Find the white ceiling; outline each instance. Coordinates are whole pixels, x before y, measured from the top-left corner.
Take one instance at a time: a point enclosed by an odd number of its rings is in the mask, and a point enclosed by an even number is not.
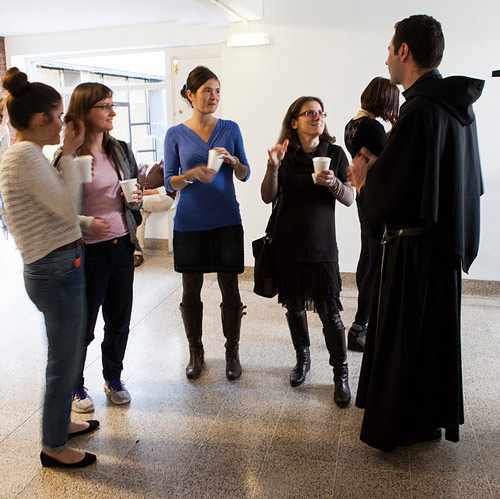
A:
[[[67,0],[2,0],[0,10],[0,36],[8,36],[28,34],[47,33],[159,22],[175,22],[179,24],[205,24],[211,26],[226,26],[236,18],[218,6],[215,1],[199,0],[82,0],[77,1]]]

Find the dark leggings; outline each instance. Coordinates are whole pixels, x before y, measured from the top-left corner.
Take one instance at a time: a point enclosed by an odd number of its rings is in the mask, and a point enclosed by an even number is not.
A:
[[[238,275],[236,274],[218,272],[217,277],[222,296],[222,303],[224,307],[234,308],[241,305],[241,299],[238,287]],[[203,273],[182,273],[183,285],[182,305],[187,308],[196,306],[201,303],[201,291],[203,283]]]
[[[356,280],[358,291],[358,307],[354,322],[362,327],[367,324],[374,290],[374,286],[380,266],[379,267],[382,249],[381,241],[375,238],[371,238],[362,233],[361,236],[361,250],[356,273]]]
[[[339,314],[339,310],[336,302],[333,298],[331,299],[315,300],[315,309],[324,325],[326,320],[328,323],[333,315]],[[287,300],[286,305],[287,312],[291,314],[296,314],[301,312],[305,310],[305,300],[301,299],[295,299],[291,300]]]

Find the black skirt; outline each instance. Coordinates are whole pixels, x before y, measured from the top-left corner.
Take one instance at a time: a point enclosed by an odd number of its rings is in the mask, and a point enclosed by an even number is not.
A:
[[[293,306],[299,302],[304,303],[304,307],[308,310],[312,310],[317,311],[317,305],[326,303],[330,303],[337,312],[343,310],[340,299],[341,285],[341,280],[338,262],[312,262],[308,263],[302,262],[277,262],[278,280],[278,302],[286,306]]]
[[[174,267],[177,272],[186,273],[192,272],[201,273],[210,273],[217,272],[241,274],[244,270],[243,229],[241,224],[202,231],[174,231],[173,245],[174,249]]]

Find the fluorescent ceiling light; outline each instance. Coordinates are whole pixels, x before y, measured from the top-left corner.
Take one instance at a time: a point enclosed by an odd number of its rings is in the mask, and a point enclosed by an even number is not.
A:
[[[231,47],[258,46],[257,45],[269,45],[269,37],[268,33],[260,32],[248,32],[228,36],[227,41],[227,45]]]

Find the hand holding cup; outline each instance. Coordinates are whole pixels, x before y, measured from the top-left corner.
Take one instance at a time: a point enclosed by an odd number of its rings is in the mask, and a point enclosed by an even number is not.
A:
[[[230,156],[228,152],[223,148],[215,148],[210,150],[209,149],[207,167],[208,168],[217,172],[218,172],[220,168],[225,160],[227,161],[227,156]]]
[[[314,157],[313,160],[314,172],[312,175],[313,180],[315,184],[324,185],[331,185],[323,183],[329,175],[328,175],[331,158],[327,157]]]
[[[142,202],[142,192],[140,190],[140,186],[137,182],[137,178],[132,178],[130,179],[123,180],[119,182],[122,189],[122,193],[125,197],[126,201],[130,204],[137,204],[138,200],[139,190],[140,192],[140,198]],[[136,190],[137,186],[139,189]]]

